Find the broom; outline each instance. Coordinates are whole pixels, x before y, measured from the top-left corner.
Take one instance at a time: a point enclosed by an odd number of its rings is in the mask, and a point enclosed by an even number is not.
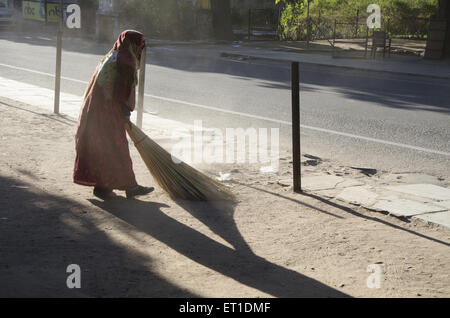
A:
[[[234,195],[223,185],[209,177],[183,162],[177,163],[174,162],[170,153],[168,152],[147,136],[133,123],[129,122],[125,126],[128,133],[133,142],[150,172],[159,185],[173,198],[186,200],[201,201],[234,200]]]

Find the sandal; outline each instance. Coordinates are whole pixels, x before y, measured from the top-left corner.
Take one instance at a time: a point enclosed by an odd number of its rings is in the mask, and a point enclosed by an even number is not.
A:
[[[110,189],[99,187],[94,187],[93,193],[94,195],[95,196],[105,201],[108,200],[116,198],[116,194]]]
[[[140,196],[148,194],[154,191],[154,188],[152,187],[147,187],[139,186],[139,185],[135,187],[128,190],[126,190],[126,195],[127,199],[131,199],[137,196]]]

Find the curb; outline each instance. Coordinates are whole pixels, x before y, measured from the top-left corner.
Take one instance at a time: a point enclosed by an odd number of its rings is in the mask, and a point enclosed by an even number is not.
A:
[[[178,42],[174,41],[170,42],[171,41],[166,42],[160,41],[162,42],[157,41],[153,42],[152,40],[146,38],[146,42],[149,48],[153,47],[170,46],[195,46],[208,45],[212,45],[225,44],[218,41],[201,41],[195,42],[197,41],[187,42]]]
[[[297,61],[301,64],[305,64],[323,66],[328,67],[345,69],[354,70],[365,71],[377,73],[386,73],[391,74],[412,76],[419,77],[424,77],[438,79],[450,80],[450,76],[443,76],[423,74],[414,73],[406,72],[401,72],[385,70],[377,70],[366,68],[362,68],[354,66],[344,66],[322,63],[313,62]],[[241,54],[226,52],[221,52],[220,55],[221,57],[230,58],[243,58],[249,60],[263,60],[275,62],[290,62],[294,60],[286,59],[278,59],[267,57],[256,56]]]

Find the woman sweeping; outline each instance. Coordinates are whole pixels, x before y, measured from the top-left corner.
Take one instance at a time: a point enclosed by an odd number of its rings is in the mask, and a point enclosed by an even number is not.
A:
[[[120,35],[113,48],[100,62],[89,84],[85,94],[84,103],[80,114],[76,136],[76,156],[73,179],[76,184],[94,187],[94,195],[104,200],[110,199],[115,197],[113,190],[124,190],[128,199],[153,192],[154,187],[142,187],[137,184],[133,170],[126,135],[125,124],[129,123],[130,113],[135,108],[135,89],[141,53],[145,46],[145,41],[142,33],[128,29]]]

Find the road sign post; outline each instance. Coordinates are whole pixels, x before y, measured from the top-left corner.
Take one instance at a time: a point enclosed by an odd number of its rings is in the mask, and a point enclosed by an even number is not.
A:
[[[292,146],[293,156],[292,160],[293,166],[293,190],[298,193],[302,192],[301,181],[301,153],[300,130],[300,94],[299,71],[299,62],[292,62],[291,67],[291,79],[292,101]]]
[[[63,14],[63,0],[60,0],[59,6],[60,18],[59,25],[57,33],[56,58],[55,78],[54,103],[54,113],[59,115],[60,103],[60,98],[61,76],[61,71],[62,49],[63,24],[64,17]]]
[[[143,115],[144,101],[145,81],[146,61],[146,48],[144,48],[141,55],[140,67],[139,74],[138,95],[137,116],[136,125],[140,128],[142,128]]]

